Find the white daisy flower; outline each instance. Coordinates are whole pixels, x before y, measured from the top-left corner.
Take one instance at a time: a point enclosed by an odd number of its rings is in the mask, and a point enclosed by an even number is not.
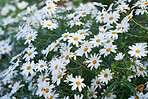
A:
[[[28,76],[30,73],[31,75],[35,72],[32,70],[36,68],[35,67],[34,61],[30,62],[29,61],[25,63],[24,63],[22,67],[21,66],[21,70],[24,70],[21,72],[24,76]]]
[[[95,95],[99,92],[95,92],[96,88],[97,87],[92,86],[91,87],[87,87],[88,89],[88,93],[89,99],[93,98],[97,98],[97,95]]]
[[[101,45],[104,41],[105,43],[105,39],[104,35],[100,34],[96,35],[95,35],[93,39],[91,39],[90,44],[91,42],[94,46],[95,48],[97,46],[98,48],[100,44]]]
[[[100,64],[101,61],[102,63],[102,60],[100,60],[101,56],[99,56],[96,54],[92,55],[91,53],[90,57],[91,56],[88,61],[87,59],[85,62],[90,64],[87,66],[92,68],[89,69],[93,70],[92,69],[94,66],[96,70]]]
[[[115,57],[114,59],[117,60],[122,60],[125,55],[126,54],[122,54],[122,52],[120,53],[118,53]]]
[[[116,45],[108,44],[103,46],[105,47],[104,48],[100,50],[100,53],[101,55],[104,54],[104,57],[111,53],[111,52],[115,52],[113,53],[117,52],[114,50],[117,49]]]
[[[46,61],[43,60],[39,60],[39,63],[36,64],[36,70],[41,72],[42,71],[46,70],[47,69],[47,65]]]
[[[19,90],[20,87],[24,86],[24,84],[20,85],[21,80],[20,82],[19,80],[19,82],[17,82],[14,84],[10,93],[12,95],[13,94],[18,90]]]
[[[91,82],[91,86],[94,86],[96,89],[99,85],[99,88],[103,88],[101,87],[106,85],[102,83],[101,84],[99,77],[95,76],[95,79],[92,79]]]
[[[132,56],[136,57],[137,58],[141,58],[143,55],[143,57],[146,56],[146,55],[148,52],[146,49],[147,45],[144,43],[136,43],[136,45],[129,46],[129,49],[131,49],[128,53]]]
[[[79,95],[74,94],[74,99],[83,99],[83,94]]]
[[[34,58],[36,54],[38,54],[36,50],[35,52],[36,48],[32,47],[33,48],[27,48],[27,50],[26,48],[27,54],[24,55],[23,60],[25,58],[26,61],[30,61],[29,60]]]
[[[103,69],[99,75],[98,75],[101,83],[102,82],[108,84],[108,80],[109,81],[114,78],[111,76],[115,73],[111,73],[111,70],[107,69],[104,70]]]
[[[50,20],[45,20],[45,19],[41,21],[41,24],[43,28],[47,28],[46,27],[51,30],[56,29],[57,29],[58,25],[54,22],[53,22]]]
[[[74,78],[70,79],[70,80],[72,83],[68,85],[72,85],[72,89],[71,87],[72,90],[76,90],[77,86],[80,92],[83,90],[81,89],[87,86],[83,83],[82,83],[84,80],[85,79],[80,77],[82,76],[77,76]]]

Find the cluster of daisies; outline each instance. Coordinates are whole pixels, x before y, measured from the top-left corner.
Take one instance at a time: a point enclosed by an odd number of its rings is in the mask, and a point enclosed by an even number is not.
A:
[[[21,98],[25,99],[32,98],[59,99],[117,99],[121,98],[122,99],[126,98],[131,99],[148,99],[148,85],[146,77],[148,77],[147,72],[147,67],[148,63],[146,62],[148,50],[147,49],[147,42],[138,40],[131,42],[132,37],[141,37],[142,31],[146,31],[148,30],[145,26],[138,23],[134,20],[135,17],[142,16],[142,17],[148,14],[148,0],[141,0],[136,2],[131,6],[131,0],[118,0],[109,5],[103,5],[102,3],[94,2],[89,2],[85,4],[81,4],[76,8],[73,3],[68,0],[48,0],[29,6],[29,3],[24,1],[20,2],[18,0],[14,0],[11,2],[17,6],[7,4],[2,8],[1,13],[3,17],[2,26],[6,28],[0,28],[0,35],[4,36],[6,31],[3,31],[8,28],[8,25],[18,23],[19,26],[15,29],[7,31],[11,36],[0,41],[0,58],[7,54],[11,57],[8,68],[1,72],[0,83],[0,93],[1,99]],[[11,52],[14,48],[17,53],[17,49],[13,46],[15,42],[22,42],[23,49],[19,53],[15,54]],[[130,33],[130,29],[135,26],[139,27],[139,34]],[[16,11],[18,8],[20,11],[16,16],[9,14]],[[11,41],[12,36],[17,40],[15,41]],[[15,35],[12,35],[12,31],[16,31]],[[148,38],[143,35],[143,39]]]

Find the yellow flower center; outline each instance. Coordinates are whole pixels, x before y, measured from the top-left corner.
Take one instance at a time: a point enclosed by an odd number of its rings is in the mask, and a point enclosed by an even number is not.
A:
[[[8,82],[8,80],[5,81]]]
[[[97,81],[96,80],[96,84],[99,84],[101,82]]]
[[[45,67],[43,66],[45,65],[40,65],[41,68]]]
[[[20,29],[19,32],[21,31]]]
[[[28,65],[27,70],[30,70],[31,68],[31,66],[29,66]]]
[[[73,39],[76,41],[79,39],[76,37]]]
[[[111,95],[110,92],[109,94],[107,94],[108,99]]]
[[[87,12],[83,12],[82,15],[85,15],[86,13]]]
[[[67,61],[69,59],[69,55],[68,54],[65,58]]]
[[[53,99],[53,95],[52,97],[51,95],[49,99]]]
[[[88,49],[87,46],[84,50],[85,53]]]
[[[55,69],[57,69],[58,65],[57,66],[56,64]]]
[[[146,9],[141,9],[141,11],[144,11]]]
[[[51,26],[51,24],[47,24],[47,26]]]
[[[106,79],[108,76],[108,74],[105,73],[104,76]]]
[[[32,54],[32,52],[28,53],[28,56],[31,56]]]
[[[44,76],[42,79],[42,82],[44,82],[45,78]]]
[[[34,37],[30,36],[29,39],[30,40]]]
[[[58,77],[59,80],[62,76],[62,74],[59,74]]]
[[[143,68],[140,67],[139,70],[142,71],[143,71]]]
[[[103,18],[105,17],[101,17],[101,20],[105,19]]]
[[[8,48],[3,48],[3,50],[6,50]]]
[[[83,32],[79,33],[82,34],[86,34]]]
[[[52,15],[52,19],[53,18],[56,16]]]
[[[40,90],[43,91],[45,89],[43,88]]]
[[[112,49],[110,48],[106,49],[106,51],[108,52]]]
[[[73,53],[73,55],[77,55],[77,53]]]
[[[47,89],[46,87],[45,92],[48,93],[49,91],[48,87]]]
[[[10,74],[11,73],[11,69],[8,73]]]
[[[121,28],[120,26],[117,30],[119,31]]]
[[[138,50],[135,51],[136,53],[140,53],[140,51]]]
[[[51,8],[52,7],[48,7],[46,8],[50,10]]]
[[[92,92],[90,92],[90,96],[93,96],[95,94]]]
[[[128,16],[128,19],[132,18],[130,17],[132,16]]]
[[[63,36],[66,37],[68,37],[68,35]]]
[[[148,5],[148,2],[146,2],[145,5]]]
[[[113,18],[114,17],[110,17],[109,20],[112,20]]]
[[[63,58],[64,58],[64,54],[63,56],[60,57]]]
[[[135,99],[139,99],[139,97],[135,97]]]
[[[20,88],[18,87],[15,89],[18,90]]]
[[[98,62],[95,60],[93,60],[93,64],[96,64]]]
[[[49,51],[51,48],[51,47],[47,50]]]
[[[78,81],[75,83],[78,85],[82,84]]]
[[[116,34],[116,32],[112,32],[112,34]]]
[[[39,23],[35,22],[35,26],[36,25]]]
[[[108,40],[107,43],[110,43],[110,40]]]
[[[100,39],[97,39],[96,41],[97,43],[100,42]]]

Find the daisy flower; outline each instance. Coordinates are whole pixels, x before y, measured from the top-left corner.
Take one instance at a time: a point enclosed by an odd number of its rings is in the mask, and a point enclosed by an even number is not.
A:
[[[136,45],[129,46],[129,49],[131,49],[128,53],[132,56],[136,57],[137,58],[141,58],[142,56],[146,56],[146,55],[148,52],[146,49],[147,45],[144,43],[136,43]]]
[[[103,88],[101,87],[106,85],[102,83],[101,84],[99,77],[95,76],[95,79],[92,79],[91,82],[91,86],[94,86],[96,89],[99,85],[99,88]]]
[[[120,53],[118,53],[115,57],[114,59],[117,60],[122,60],[125,55],[126,54],[122,54],[122,52]]]
[[[46,2],[46,6],[44,8],[46,12],[50,15],[54,14],[56,10],[57,6],[57,5],[52,2]]]
[[[110,92],[104,97],[106,98],[100,98],[103,99],[112,99],[116,98],[116,95],[111,92]],[[103,94],[106,92],[106,89],[103,89],[104,92],[100,93]],[[112,90],[110,91],[113,91],[113,87]],[[107,86],[107,88],[108,88],[108,87]]]
[[[83,83],[82,83],[84,80],[85,79],[80,77],[82,76],[75,76],[77,77],[71,79],[69,80],[73,83],[69,84],[70,85],[73,87],[70,89],[75,90],[76,90],[77,86],[80,92],[83,90],[81,89],[87,86]]]
[[[5,74],[8,78],[9,75],[10,79],[13,75],[15,67],[13,65],[9,66],[9,67],[5,73],[4,76]]]
[[[51,85],[47,84],[46,85],[44,88],[44,94],[43,92],[44,97],[48,97],[52,95],[52,91],[55,86],[52,84]]]
[[[85,54],[86,57],[88,57],[88,53],[92,50],[92,44],[90,42],[86,41],[81,45],[81,48],[79,49],[82,55]]]
[[[117,52],[114,50],[117,49],[116,45],[108,44],[106,45],[105,45],[103,49],[100,50],[100,53],[101,55],[104,54],[104,57],[111,53],[111,52],[115,52],[113,53]]]
[[[101,45],[104,41],[105,43],[105,39],[104,35],[100,34],[96,35],[95,35],[93,39],[91,39],[90,44],[91,42],[94,46],[95,48],[97,46],[98,48],[100,44]]]
[[[137,92],[137,96],[139,97],[133,96],[132,96],[129,98],[127,99],[143,99],[144,98],[144,94],[141,92],[142,93]]]
[[[79,42],[82,42],[82,39],[85,39],[85,36],[83,35],[78,34],[80,33],[71,33],[68,41],[70,45],[71,43],[77,46],[78,48]]]
[[[79,95],[74,94],[74,99],[83,99],[83,94]]]
[[[45,20],[45,19],[41,21],[41,24],[43,28],[47,28],[46,27],[51,30],[56,29],[57,29],[58,25],[54,22],[53,22],[50,20]]]
[[[39,88],[40,87],[44,87],[46,83],[47,80],[51,80],[48,78],[47,77],[49,74],[46,72],[43,76],[42,72],[40,76],[39,74],[39,78],[37,80]]]
[[[19,82],[17,82],[14,84],[10,93],[11,95],[14,94],[18,89],[19,91],[19,87],[20,89],[23,85],[24,87],[24,84],[20,85],[21,80],[20,82],[19,80]]]
[[[85,15],[90,14],[90,9],[88,8],[86,9],[84,9],[80,11],[78,11],[78,15],[82,17],[87,16]]]
[[[79,33],[81,35],[86,35],[84,36],[89,35],[89,29],[80,29],[82,30],[78,30],[77,33]]]
[[[43,71],[47,69],[47,65],[46,61],[42,60],[39,60],[39,63],[37,63],[35,69],[36,67],[36,70],[41,72],[42,71]]]
[[[5,53],[9,54],[12,49],[12,46],[7,44],[3,45],[0,49],[1,54],[5,54]]]
[[[88,89],[88,93],[89,99],[93,98],[97,98],[97,95],[95,95],[99,92],[95,92],[96,88],[97,87],[92,86],[91,87],[87,87]]]
[[[65,72],[67,70],[60,70],[52,72],[52,76],[53,74],[52,79],[53,83],[58,82],[55,84],[59,85],[61,82],[61,80],[64,74],[65,75],[64,71]]]
[[[102,57],[97,55],[97,54],[92,55],[91,53],[90,57],[91,56],[88,61],[87,59],[85,62],[90,64],[87,66],[92,68],[89,69],[93,70],[92,69],[94,66],[96,70],[100,64],[100,62],[102,62],[102,60],[100,60],[100,57]]]
[[[51,60],[49,65],[50,67],[50,71],[54,72],[55,70],[64,69],[66,65],[67,64],[62,63],[64,62],[60,60],[62,59],[55,59]]]
[[[111,73],[111,70],[107,69],[104,70],[103,69],[99,75],[98,75],[101,83],[102,82],[108,84],[108,80],[109,81],[114,78],[111,76],[115,73]]]
[[[29,60],[34,58],[36,54],[38,54],[36,50],[35,52],[36,48],[32,47],[33,48],[27,48],[27,50],[26,48],[27,54],[24,55],[23,60],[25,58],[26,61],[30,61]]]
[[[37,95],[41,97],[44,93],[44,87],[38,87],[36,94]]]
[[[115,99],[116,97],[116,95],[112,93],[108,93],[107,96],[104,96],[106,97],[101,99]]]
[[[146,66],[143,66],[143,64],[140,64],[140,66],[136,66],[137,71],[138,72],[137,74],[139,78],[140,74],[143,74],[141,76],[143,76],[144,77],[145,74],[147,76],[147,70],[146,71],[147,67]],[[140,74],[139,73],[140,73]]]
[[[116,23],[118,20],[120,16],[117,12],[115,12],[107,14],[104,21],[108,23],[106,24],[109,25],[113,23]]]
[[[70,75],[68,75],[66,76],[66,80],[63,81],[68,83],[73,77],[72,74]]]
[[[63,34],[62,33],[60,40],[67,41],[65,40],[69,39],[70,33],[68,32]]]
[[[30,62],[29,61],[25,63],[24,63],[22,67],[21,66],[21,70],[23,70],[21,73],[26,76],[28,76],[30,73],[31,75],[35,72],[33,70],[35,67],[34,61]]]
[[[118,39],[118,33],[117,35],[118,31],[116,30],[110,30],[110,31],[105,33],[105,36],[108,38],[112,38],[113,40]]]

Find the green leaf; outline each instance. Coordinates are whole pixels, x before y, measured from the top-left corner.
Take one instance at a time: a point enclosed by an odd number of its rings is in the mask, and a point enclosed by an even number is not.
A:
[[[130,83],[126,82],[121,82],[121,84],[128,86],[135,96],[137,96],[135,89]]]
[[[114,82],[111,84],[103,95],[104,98],[109,92],[110,92],[114,85],[118,83],[116,80],[115,82]]]

